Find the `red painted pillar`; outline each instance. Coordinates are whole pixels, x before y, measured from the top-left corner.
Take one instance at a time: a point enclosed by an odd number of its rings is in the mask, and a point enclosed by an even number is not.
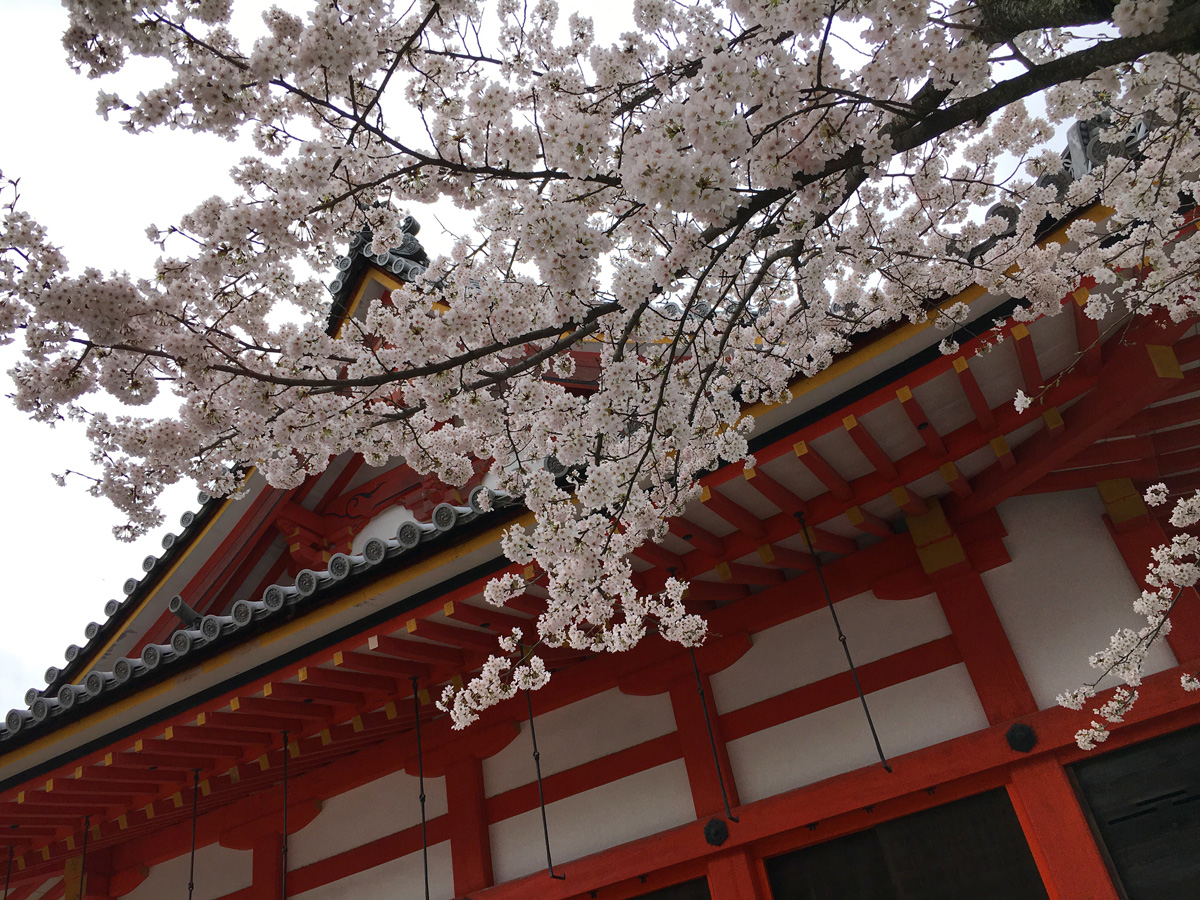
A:
[[[767,900],[770,896],[761,860],[753,857],[743,848],[709,857],[708,866],[708,880],[712,900]]]
[[[455,895],[461,896],[493,885],[494,881],[489,834],[485,811],[485,791],[481,760],[471,755],[447,764],[445,774]]]
[[[1145,588],[1144,580],[1152,558],[1152,549],[1169,541],[1159,522],[1149,515],[1125,521],[1115,526],[1112,517],[1105,515],[1105,523],[1140,591]],[[1172,627],[1166,639],[1179,662],[1185,663],[1200,659],[1200,596],[1195,588],[1185,588],[1175,605],[1170,617]]]
[[[711,686],[708,675],[701,673],[698,687],[695,677],[682,676],[671,683],[669,691],[697,818],[725,813],[718,770],[719,765],[730,807],[737,807],[739,801],[726,746],[721,734]],[[713,736],[711,742],[705,716],[706,705]],[[717,753],[714,760],[712,745],[715,740]],[[704,691],[704,702],[700,696],[699,687]]]
[[[1003,722],[1037,711],[1037,706],[988,593],[978,573],[972,570],[958,569],[952,577],[935,577],[936,592],[979,699],[991,725]]]
[[[1063,768],[1053,756],[1046,756],[1012,765],[1008,790],[1051,900],[1119,900],[1118,894],[1074,790]]]
[[[260,836],[253,844],[252,873],[252,883],[251,894],[254,900],[281,900],[283,884],[282,836],[277,833],[268,833]]]

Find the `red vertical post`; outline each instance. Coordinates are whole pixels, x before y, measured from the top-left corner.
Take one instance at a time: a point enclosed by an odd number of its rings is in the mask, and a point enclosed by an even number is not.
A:
[[[766,900],[770,895],[761,861],[753,857],[744,849],[740,849],[711,856],[708,862],[708,880],[712,900]]]
[[[1090,827],[1065,771],[1052,755],[1012,765],[1009,790],[1022,825],[1052,900],[1120,900]]]
[[[969,570],[947,578],[935,578],[936,592],[978,697],[991,725],[1003,722],[1037,711],[1037,706],[986,588],[977,572]]]
[[[281,834],[269,833],[261,836],[254,842],[252,850],[252,883],[251,894],[254,900],[281,900],[283,879],[282,860],[283,839]]]
[[[1151,551],[1158,546],[1169,542],[1159,522],[1148,515],[1115,523],[1111,514],[1105,516],[1105,523],[1139,590],[1145,589],[1144,579],[1152,560]],[[1166,639],[1179,662],[1185,663],[1200,659],[1200,596],[1195,588],[1184,588],[1170,615],[1171,629]]]
[[[455,895],[461,896],[493,885],[494,879],[489,835],[485,812],[485,789],[481,760],[471,755],[447,764],[445,775]]]
[[[721,734],[709,676],[701,672],[698,685],[694,677],[687,676],[676,679],[670,686],[669,692],[697,818],[725,813],[721,788],[721,778],[730,807],[740,805],[726,746]],[[712,729],[712,741],[709,737],[709,723]],[[716,759],[713,753],[713,742],[716,747]],[[700,687],[705,695],[702,703]],[[709,715],[706,723],[705,706]]]

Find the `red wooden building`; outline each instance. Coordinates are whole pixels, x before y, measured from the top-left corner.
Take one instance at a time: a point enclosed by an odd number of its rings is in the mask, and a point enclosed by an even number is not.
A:
[[[1200,665],[1200,604],[1192,590],[1179,602],[1169,640],[1152,654],[1139,704],[1097,753],[1079,752],[1072,737],[1089,717],[1056,707],[1055,695],[1088,679],[1087,656],[1127,623],[1149,553],[1170,527],[1139,498],[1146,485],[1163,480],[1175,494],[1200,487],[1200,337],[1190,323],[1093,321],[1080,314],[1089,286],[1063,298],[1064,314],[1004,328],[1005,340],[981,356],[969,335],[1012,307],[979,289],[946,301],[971,304],[960,357],[938,354],[939,333],[925,323],[873,334],[823,374],[799,383],[787,407],[754,409],[756,469],[720,468],[662,545],[643,548],[634,566],[650,588],[674,570],[693,580],[688,602],[707,615],[712,637],[695,655],[653,639],[618,657],[550,651],[553,678],[547,688],[499,707],[461,733],[427,699],[449,680],[468,677],[514,622],[528,623],[543,603],[536,585],[504,611],[482,602],[484,583],[509,567],[497,548],[502,529],[527,518],[516,501],[481,513],[477,493],[448,490],[400,465],[376,470],[349,456],[295,490],[272,489],[254,475],[242,500],[203,500],[109,610],[0,733],[0,865],[10,900],[100,898],[227,900],[424,897],[436,898],[658,898],[1195,898],[1200,886],[1200,695],[1182,692],[1179,677]],[[419,252],[350,260],[338,284],[337,315],[352,314],[419,270]],[[827,603],[822,578],[847,639],[890,772],[881,765]],[[1020,414],[1011,401],[1019,387],[1043,402]],[[530,709],[540,754],[540,782],[532,753]]]

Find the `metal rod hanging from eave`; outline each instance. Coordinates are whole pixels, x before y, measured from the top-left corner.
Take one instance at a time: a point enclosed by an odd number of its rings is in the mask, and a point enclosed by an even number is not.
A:
[[[426,808],[426,797],[423,772],[423,757],[420,716],[420,701],[418,687],[418,678],[414,675],[411,679],[413,694],[413,702],[416,727],[416,737],[418,757],[419,796],[421,820],[422,848],[423,867],[425,900],[429,900],[430,894],[428,856]]]
[[[282,822],[283,828],[281,854],[282,861],[281,872],[281,900],[287,900],[288,842],[288,777],[289,771],[288,762],[290,742],[289,737],[289,732],[285,730],[282,734],[283,740],[283,809]]]
[[[5,881],[3,900],[7,900],[8,896],[13,862],[14,854],[14,847],[10,845],[8,854],[8,858]]]
[[[191,833],[191,842],[189,866],[188,900],[192,900],[194,888],[194,877],[198,808],[198,781],[199,769],[193,769],[193,785]]]
[[[90,815],[86,815],[85,822],[84,835],[81,854],[79,883],[78,900],[82,900],[86,875],[86,861],[88,844],[90,832]]]
[[[843,649],[855,687],[863,709],[879,759],[885,771],[890,774],[893,770],[884,753],[863,691],[849,649],[847,639],[840,624],[822,569],[821,563],[813,544],[809,530],[805,522],[804,512],[799,512],[795,514],[802,531],[810,554],[813,560],[815,569]]]
[[[723,802],[727,818],[737,824],[740,820],[732,814],[725,784],[715,737],[707,705],[706,694],[704,690],[695,654],[694,648],[689,647],[689,651],[697,685],[698,692],[703,712]]]
[[[558,880],[565,880],[566,875],[554,873],[548,829],[548,822],[544,795],[542,774],[540,764],[540,755],[538,750],[530,690],[526,688],[525,693],[526,697],[537,782],[546,853],[548,872],[551,878]]]

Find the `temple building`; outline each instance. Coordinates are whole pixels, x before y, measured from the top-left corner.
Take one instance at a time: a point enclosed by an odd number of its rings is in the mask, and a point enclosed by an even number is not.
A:
[[[514,624],[529,627],[546,604],[535,571],[512,566],[498,550],[502,530],[531,520],[519,500],[495,491],[483,465],[466,486],[453,490],[400,464],[376,469],[347,454],[296,489],[275,489],[253,474],[240,500],[202,499],[105,611],[0,730],[0,867],[8,900],[307,900],[409,898],[492,900],[833,900],[844,897],[943,900],[1194,900],[1200,880],[1200,696],[1182,691],[1179,677],[1200,667],[1200,597],[1184,591],[1168,638],[1151,652],[1137,705],[1097,751],[1080,751],[1073,736],[1092,716],[1058,707],[1055,695],[1094,677],[1086,659],[1128,625],[1152,549],[1173,532],[1160,510],[1143,504],[1142,491],[1161,480],[1175,497],[1200,488],[1200,336],[1191,322],[1082,315],[1092,284],[1080,284],[1059,315],[989,331],[1016,303],[976,288],[945,301],[970,305],[958,356],[941,355],[932,321],[868,333],[826,371],[797,383],[789,405],[753,408],[755,465],[718,468],[662,544],[641,548],[633,564],[648,591],[675,573],[692,581],[686,603],[707,617],[711,636],[695,653],[652,637],[624,655],[547,650],[550,684],[495,707],[461,732],[432,703],[446,683],[469,678]],[[335,282],[334,325],[418,278],[427,259],[413,238],[389,254],[366,257],[359,237]],[[488,579],[516,570],[533,584],[504,610],[483,602]],[[1011,402],[1018,388],[1040,401],[1021,412]],[[1064,242],[1066,223],[1056,223],[1041,240]]]

